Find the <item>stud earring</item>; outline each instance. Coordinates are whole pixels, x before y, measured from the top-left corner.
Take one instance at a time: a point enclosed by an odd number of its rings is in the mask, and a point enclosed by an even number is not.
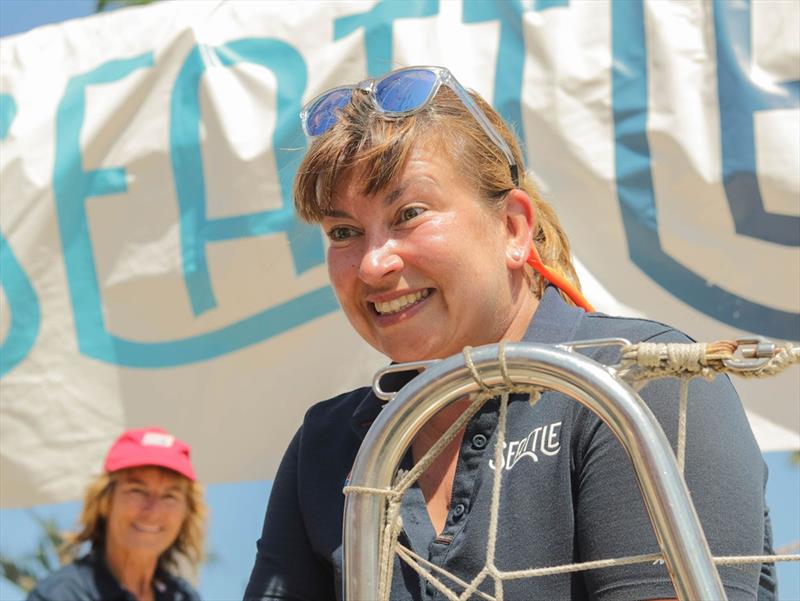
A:
[[[511,252],[511,258],[516,261],[520,260],[522,255],[521,256],[521,252],[517,249],[516,249]]]

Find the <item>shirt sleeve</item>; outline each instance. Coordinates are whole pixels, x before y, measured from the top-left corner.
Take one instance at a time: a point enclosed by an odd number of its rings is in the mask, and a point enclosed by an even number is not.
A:
[[[697,377],[689,383],[688,398],[685,478],[713,556],[760,555],[764,552],[769,527],[765,522],[764,486],[766,481],[766,469],[740,401],[727,376],[720,375],[710,382]],[[575,519],[581,562],[659,552],[659,548],[628,456],[610,429],[593,416],[581,412],[585,421],[576,454],[575,484],[577,488]],[[675,592],[664,565],[639,564],[585,572],[587,589],[604,601],[676,597]],[[680,381],[674,377],[651,381],[639,393],[658,419],[675,451],[677,438]],[[735,567],[718,566],[720,576],[729,600],[757,599],[761,565],[750,564]],[[689,342],[675,331],[658,336],[653,342]]]
[[[60,601],[66,599],[77,601],[89,601],[96,597],[91,590],[87,590],[82,584],[80,579],[75,571],[69,565],[51,574],[37,585],[29,594],[25,601]]]
[[[302,433],[302,427],[291,442],[284,456],[273,484],[264,522],[261,538],[257,541],[257,552],[255,562],[245,594],[245,600],[255,600],[330,601],[334,585],[332,574],[314,553],[305,526],[298,495],[298,454]]]

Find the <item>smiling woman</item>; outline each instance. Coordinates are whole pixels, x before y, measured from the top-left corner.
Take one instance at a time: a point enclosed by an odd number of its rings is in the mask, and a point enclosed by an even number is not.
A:
[[[404,172],[381,199],[363,202],[364,169],[355,169],[339,184],[335,209],[321,220],[331,242],[327,259],[330,277],[349,322],[369,344],[398,362],[439,358],[459,352],[465,346],[492,343],[505,335],[520,337],[537,302],[533,295],[518,295],[514,302],[504,266],[512,250],[517,249],[517,263],[523,264],[522,251],[529,244],[531,212],[526,196],[509,193],[505,220],[498,219],[489,207],[475,202],[472,187],[450,168],[443,148],[432,139],[411,150]]]
[[[330,279],[348,321],[363,339],[397,363],[439,359],[459,353],[465,347],[512,341],[552,344],[612,337],[659,343],[687,342],[687,336],[659,322],[614,317],[594,312],[581,294],[568,242],[552,207],[539,196],[511,130],[485,100],[465,89],[442,67],[410,67],[376,79],[334,88],[313,99],[301,113],[304,129],[313,140],[295,178],[296,211],[308,221],[319,223],[330,242],[327,259]],[[419,428],[402,462],[402,471],[422,463],[428,469],[402,497],[400,541],[434,572],[447,574],[437,583],[460,594],[487,564],[487,539],[496,535],[495,566],[508,572],[653,553],[659,549],[630,464],[617,439],[598,417],[560,393],[546,392],[535,404],[513,396],[508,404],[504,461],[492,461],[500,425],[497,398],[468,414],[468,399],[456,400]],[[311,407],[286,453],[275,478],[246,599],[322,601],[341,598],[344,567],[342,547],[343,492],[360,445],[384,404],[370,388],[359,388]],[[739,400],[726,378],[693,383],[689,389],[692,424],[686,440],[686,479],[714,555],[755,555],[771,548],[771,534],[764,504],[765,469]],[[502,588],[504,599],[656,599],[676,596],[666,566],[649,563],[509,580]],[[719,569],[729,599],[774,599],[774,567],[754,566]],[[394,557],[387,588],[392,601],[429,601],[444,595],[412,565]],[[641,393],[675,445],[678,389],[675,381],[658,381]],[[503,489],[499,519],[493,521],[491,493],[497,470],[502,470]],[[607,365],[617,361],[608,346],[582,352]],[[487,577],[470,599],[501,597]],[[422,459],[436,442],[438,454],[430,461]],[[454,436],[440,441],[452,427]]]
[[[91,548],[89,553],[49,577],[32,591],[29,601],[100,601],[108,599],[131,601],[190,601],[199,599],[195,590],[184,580],[175,574],[181,555],[194,567],[202,560],[206,517],[205,503],[190,460],[188,445],[158,428],[126,431],[112,446],[105,461],[105,472],[88,486],[81,516],[81,530],[68,540],[67,548],[75,555],[87,541]]]

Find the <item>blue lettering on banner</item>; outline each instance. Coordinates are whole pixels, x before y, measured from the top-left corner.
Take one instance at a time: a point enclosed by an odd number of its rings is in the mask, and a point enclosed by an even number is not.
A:
[[[772,214],[766,211],[758,182],[756,164],[754,118],[756,111],[800,108],[800,80],[773,84],[768,89],[754,82],[748,72],[752,60],[751,45],[751,6],[749,1],[734,2],[715,0],[713,4],[716,39],[717,72],[723,176],[724,186],[737,233],[783,245],[800,246],[800,216]]]
[[[520,0],[512,0],[501,2],[479,0],[481,1],[465,1],[463,5],[463,22],[468,23],[478,23],[496,20],[500,22],[500,33],[499,48],[496,62],[493,95],[493,105],[507,123],[516,128],[516,132],[522,143],[523,154],[527,157],[527,144],[525,138],[521,109],[523,73],[526,54],[522,29],[524,5]],[[565,7],[569,5],[569,0],[536,0],[532,5],[533,10],[540,11],[558,7]],[[531,6],[530,1],[524,4]]]
[[[220,241],[276,234],[286,235],[297,275],[325,262],[320,232],[296,220],[291,201],[291,182],[301,151],[290,153],[288,147],[306,148],[296,115],[307,84],[307,68],[299,52],[286,42],[272,39],[240,39],[215,48],[196,46],[190,51],[177,77],[170,104],[170,153],[179,209],[183,277],[193,313],[197,316],[217,306],[206,257],[207,245]],[[79,138],[85,117],[87,86],[109,84],[154,66],[152,52],[132,58],[108,61],[89,72],[70,79],[56,115],[56,141],[53,189],[79,349],[87,356],[118,365],[153,368],[175,366],[212,358],[260,342],[339,308],[332,290],[328,285],[218,329],[177,340],[146,342],[125,339],[108,332],[97,276],[85,204],[88,198],[126,192],[126,172],[122,166],[84,171]],[[800,340],[800,320],[796,314],[749,301],[705,279],[666,253],[660,242],[646,126],[648,113],[647,58],[643,5],[637,2],[613,2],[612,6],[612,95],[618,196],[631,260],[666,290],[709,316],[742,329],[774,337]],[[208,55],[216,58],[223,69],[247,62],[270,70],[278,83],[276,127],[272,142],[281,192],[281,208],[217,219],[208,219],[200,135],[202,119],[198,91]],[[738,233],[783,245],[795,246],[800,243],[800,217],[766,212],[756,173],[754,115],[757,111],[800,108],[800,81],[786,82],[766,91],[749,80],[751,7],[749,2],[732,3],[713,1],[721,127],[722,179]],[[500,36],[493,91],[494,106],[523,135],[521,100],[525,54],[523,30],[523,11],[569,6],[569,0],[543,0],[492,2],[477,0],[463,3],[463,23],[500,22]],[[0,377],[24,359],[37,338],[41,321],[39,301],[29,280],[4,237],[0,234],[0,281],[12,312],[9,331],[0,347]],[[439,0],[380,1],[364,12],[340,17],[333,23],[336,41],[363,28],[368,74],[373,77],[392,67],[392,26],[396,19],[438,15]],[[0,139],[6,139],[17,111],[12,96],[0,93]]]
[[[172,96],[170,141],[172,165],[180,211],[181,240],[184,276],[195,316],[216,306],[207,265],[205,247],[208,242],[285,232],[289,240],[296,270],[298,274],[324,262],[324,250],[321,235],[317,229],[297,220],[292,203],[292,181],[296,168],[291,156],[300,156],[305,148],[305,139],[299,127],[299,103],[306,85],[306,67],[299,53],[285,42],[269,39],[243,39],[225,45],[218,49],[197,46],[190,52],[177,78]],[[240,63],[251,63],[267,68],[275,75],[278,84],[277,105],[277,124],[272,141],[280,184],[282,205],[280,209],[227,218],[210,220],[206,216],[206,197],[200,141],[201,122],[199,93],[201,77],[207,66],[204,55],[215,55],[224,68]],[[301,150],[292,152],[287,148],[296,147],[302,145]]]
[[[394,67],[392,59],[393,53],[393,22],[399,18],[426,17],[438,14],[439,8],[439,0],[408,0],[401,2],[394,0],[380,0],[367,11],[337,18],[334,23],[334,40],[338,40],[347,36],[359,29],[363,28],[366,49],[367,67],[368,76],[373,77],[390,70]]]
[[[8,301],[11,318],[8,330],[0,345],[0,377],[6,374],[25,358],[34,344],[39,332],[41,320],[39,301],[29,279],[16,258],[4,236],[0,233],[0,284]],[[6,140],[17,112],[17,107],[13,97],[7,94],[0,94],[0,141]]]
[[[615,158],[618,196],[631,260],[666,290],[695,308],[720,321],[748,331],[782,339],[800,340],[800,321],[798,314],[784,311],[747,300],[714,284],[710,283],[665,252],[659,239],[649,144],[647,137],[648,93],[647,52],[644,25],[643,3],[638,2],[613,2],[612,7],[613,68],[612,75],[612,98],[615,133]],[[726,95],[737,94],[736,90],[726,89]]]
[[[0,378],[21,362],[27,355],[35,342],[39,332],[41,319],[38,299],[28,278],[18,262],[4,236],[0,233],[0,284],[7,298],[11,314],[10,327],[0,346]]]
[[[10,130],[11,125],[17,113],[17,106],[12,96],[8,94],[0,94],[0,141],[5,140]]]
[[[79,348],[82,353],[93,358],[122,366],[155,368],[175,366],[210,359],[262,341],[339,308],[330,286],[325,286],[216,330],[182,339],[156,342],[138,342],[115,336],[107,330],[94,260],[85,204],[89,197],[120,193],[126,191],[126,173],[121,167],[84,171],[79,140],[85,112],[85,89],[91,85],[102,85],[123,79],[135,71],[153,67],[152,52],[128,59],[109,61],[89,72],[70,79],[56,115],[56,147],[53,180],[55,200]],[[190,121],[177,123],[171,130],[171,141],[180,147],[172,149],[173,165],[182,195],[180,199],[182,234],[193,238],[183,248],[194,252],[209,241],[282,231],[299,239],[292,249],[299,270],[306,269],[323,259],[320,234],[315,232],[316,240],[308,240],[311,236],[297,235],[299,230],[286,203],[292,172],[286,155],[277,150],[300,134],[292,130],[288,115],[295,114],[303,90],[293,89],[289,95],[279,87],[278,94],[279,119],[274,140],[284,207],[276,211],[214,221],[205,219],[205,198],[203,188],[187,188],[188,171],[181,171],[197,160],[199,150],[184,147],[194,139],[187,128],[199,128],[199,112],[189,115]],[[295,56],[283,43],[266,40],[240,40],[221,47],[216,54],[226,66],[244,59],[273,67],[280,85],[288,81],[290,86],[305,85],[305,65],[291,60]],[[196,91],[182,87],[200,77],[200,71],[192,62],[197,52],[194,48],[180,73],[190,73],[189,79],[180,79],[172,103],[187,101],[189,108]],[[194,282],[187,281],[187,289],[195,294],[193,307],[197,313],[207,308],[213,299],[209,285],[205,290]],[[203,273],[203,260],[194,262],[189,274]],[[303,75],[287,77],[286,71],[298,70]],[[190,173],[193,178],[199,177],[200,170]],[[188,189],[198,195],[190,199]],[[290,60],[280,67],[274,63]],[[267,52],[271,53],[269,60],[263,58]]]

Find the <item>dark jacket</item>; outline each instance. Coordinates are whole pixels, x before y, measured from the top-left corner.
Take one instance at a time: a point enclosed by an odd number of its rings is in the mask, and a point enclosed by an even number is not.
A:
[[[28,597],[28,601],[136,601],[135,597],[128,591],[122,587],[110,571],[102,557],[94,553],[90,553],[57,571],[38,584]],[[154,576],[154,589],[156,601],[200,601],[199,595],[190,584],[181,578],[160,570]]]

